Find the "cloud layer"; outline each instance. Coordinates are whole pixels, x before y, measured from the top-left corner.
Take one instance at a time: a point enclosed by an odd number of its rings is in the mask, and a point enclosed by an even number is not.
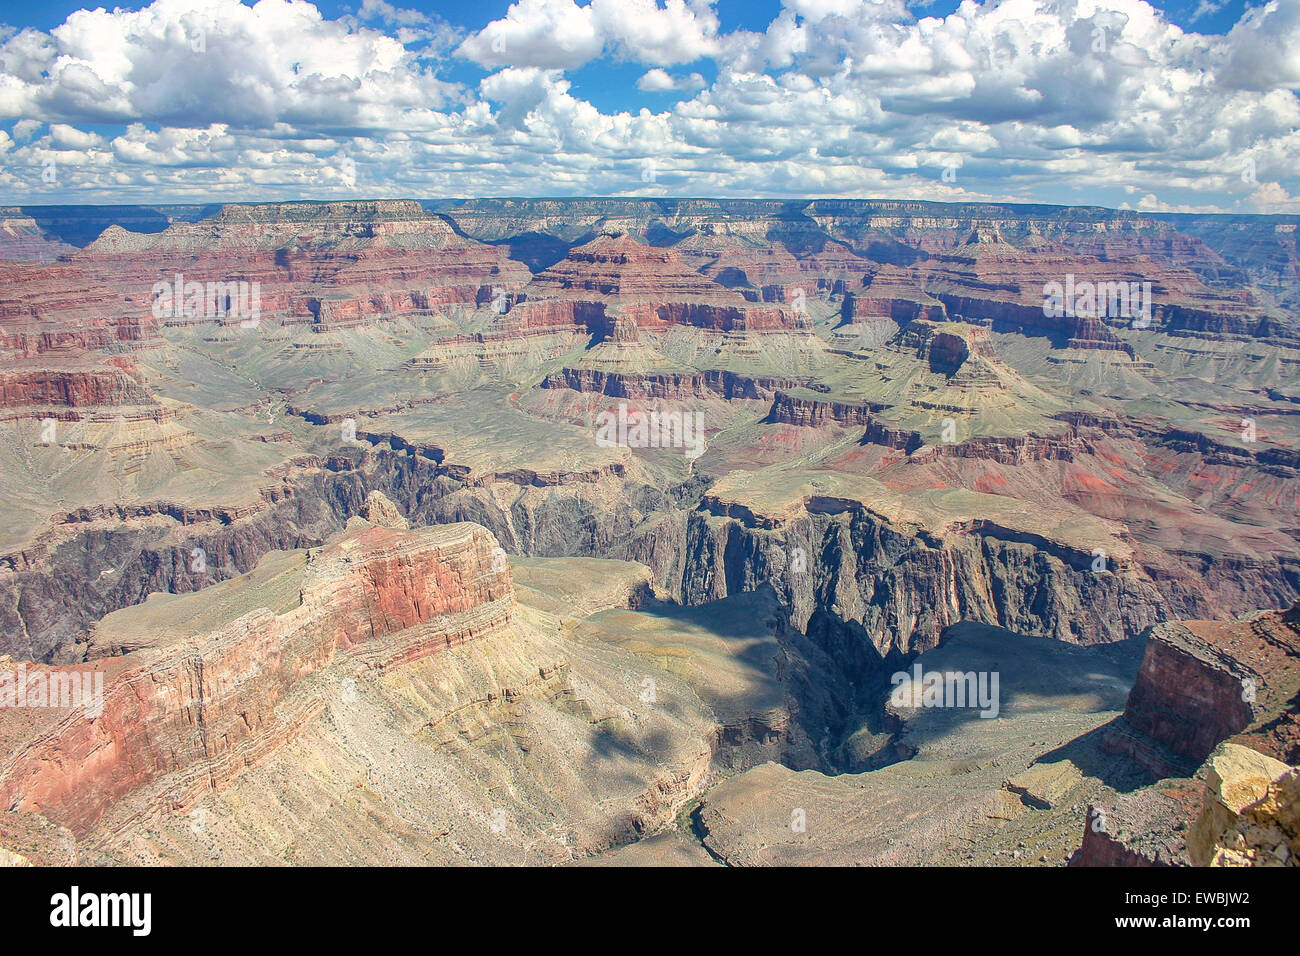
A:
[[[1184,32],[1144,0],[966,0],[950,17],[916,17],[902,0],[789,0],[763,31],[727,30],[706,0],[521,0],[473,33],[383,0],[366,0],[355,13],[331,21],[305,0],[159,0],[140,11],[78,11],[49,33],[17,25],[0,33],[0,203],[207,201],[345,196],[605,195],[728,196],[847,196],[1088,203],[1149,209],[1300,212],[1300,3],[1274,0],[1251,10],[1225,36]],[[605,83],[617,107],[598,108],[574,91]]]

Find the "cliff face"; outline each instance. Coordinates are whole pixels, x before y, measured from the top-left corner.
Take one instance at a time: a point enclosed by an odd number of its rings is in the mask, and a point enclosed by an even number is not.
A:
[[[101,282],[74,265],[63,264],[39,266],[0,261],[0,355],[21,358],[44,356],[57,361],[58,356],[83,350],[137,348],[156,343],[157,325],[148,306],[125,301],[109,279]]]
[[[619,398],[679,400],[721,398],[728,400],[739,399],[761,400],[771,397],[775,388],[796,386],[795,380],[747,376],[721,370],[713,370],[701,373],[627,373],[587,368],[565,368],[543,381],[542,388],[567,388],[578,392],[599,394]]]
[[[527,281],[529,271],[498,248],[460,236],[445,219],[428,214],[416,203],[402,200],[238,206],[224,206],[216,215],[198,222],[177,222],[158,233],[135,233],[113,225],[72,259],[87,276],[102,282],[116,282],[135,297],[152,305],[154,282],[180,274],[185,282],[258,282],[262,319],[275,324],[309,324],[325,332],[396,316],[419,315],[443,306],[475,304],[494,295],[494,289],[512,289]],[[179,326],[217,322],[215,317],[175,315],[165,321]]]
[[[1169,747],[1172,751],[1200,763],[1221,740],[1245,728],[1254,714],[1248,682],[1259,678],[1241,661],[1199,638],[1183,624],[1171,622],[1154,626],[1146,633],[1147,647],[1144,661],[1124,715],[1130,726]]]
[[[1178,214],[1157,216],[1188,236],[1194,237],[1217,256],[1218,262],[1207,261],[1202,257],[1192,260],[1192,267],[1209,282],[1242,284],[1248,281],[1277,298],[1280,304],[1294,312],[1300,304],[1300,256],[1296,239],[1296,223],[1248,216],[1205,216]]]
[[[517,469],[479,477],[442,462],[443,450],[403,446],[392,436],[369,436],[391,446],[358,470],[297,473],[252,512],[208,513],[192,509],[165,512],[184,524],[171,533],[152,523],[134,527],[113,523],[113,513],[71,515],[67,529],[79,542],[14,557],[21,592],[5,613],[15,635],[29,634],[50,643],[27,645],[37,660],[108,611],[135,603],[152,591],[188,591],[252,568],[268,549],[317,546],[360,509],[368,489],[379,489],[404,505],[416,524],[470,520],[486,525],[510,552],[541,555],[588,554],[631,558],[654,568],[658,582],[678,600],[695,604],[771,584],[788,600],[795,625],[803,628],[819,610],[859,626],[881,650],[934,645],[945,627],[964,618],[1082,644],[1120,640],[1188,609],[1210,609],[1208,588],[1219,575],[1233,579],[1246,595],[1287,592],[1287,569],[1266,565],[1209,567],[1201,576],[1181,576],[1112,555],[1105,573],[1094,572],[1092,546],[1067,545],[990,520],[963,521],[923,534],[906,522],[894,523],[866,506],[829,495],[815,497],[787,518],[757,513],[721,494],[706,495],[697,510],[677,511],[668,494],[640,483],[620,469],[592,475]],[[915,456],[1021,465],[1031,460],[1069,460],[1070,442],[1045,439],[932,446]],[[202,541],[211,565],[206,576],[193,573],[186,542]],[[100,559],[119,571],[110,578],[96,581]],[[804,549],[804,571],[792,569],[795,547]],[[640,527],[647,514],[663,514],[653,527]],[[871,434],[873,442],[892,441],[888,434]],[[902,451],[916,438],[898,437]]]
[[[1053,551],[995,526],[920,537],[863,508],[829,500],[810,503],[810,513],[787,522],[773,522],[707,497],[704,508],[677,525],[661,525],[658,534],[638,536],[626,545],[626,556],[651,566],[683,602],[696,604],[770,584],[788,605],[791,624],[803,631],[815,617],[827,616],[883,655],[922,651],[936,646],[944,629],[962,620],[998,625],[1017,632],[1086,645],[1121,640],[1165,615],[1165,601],[1158,589],[1129,567],[1117,567],[1113,573],[1097,574],[1091,570],[1092,555],[1064,549]],[[795,559],[795,547],[803,551],[802,561]]]
[[[821,427],[831,423],[848,426],[867,425],[871,423],[871,407],[839,402],[798,397],[784,392],[777,392],[768,416],[772,422],[803,427]]]
[[[607,233],[570,250],[565,258],[539,273],[519,294],[519,304],[504,321],[554,324],[569,317],[571,321],[590,324],[598,315],[603,325],[607,305],[617,301],[619,314],[643,329],[687,326],[715,332],[783,331],[811,329],[810,319],[796,310],[755,302],[723,283],[697,272],[678,250],[652,247],[623,234]]]
[[[1300,342],[1300,329],[1284,315],[1245,291],[1208,286],[1191,270],[1147,258],[1132,260],[1093,255],[1086,242],[1027,250],[1004,242],[998,230],[975,229],[960,246],[906,266],[885,265],[864,279],[865,289],[854,290],[844,315],[849,322],[886,318],[897,322],[954,320],[991,323],[998,330],[1014,329],[1030,335],[1055,333],[1065,337],[1067,348],[1119,352],[1135,360],[1134,349],[1113,330],[1144,318],[1144,327],[1158,327],[1179,335],[1268,339],[1280,342]],[[1051,314],[1046,306],[1049,283],[1061,287],[1068,277],[1077,282],[1121,284],[1127,293],[1134,288],[1150,290],[1139,311],[1136,301],[1109,298],[1099,292],[1097,301],[1077,310],[1073,299]]]
[[[482,529],[468,524],[404,533],[373,526],[309,556],[300,571],[300,604],[280,614],[258,607],[219,629],[171,647],[165,634],[129,636],[143,646],[125,647],[119,642],[94,648],[101,653],[131,653],[98,661],[94,667],[105,674],[104,712],[98,719],[65,718],[44,730],[0,767],[0,799],[6,807],[39,814],[80,834],[96,823],[115,799],[163,775],[169,775],[170,809],[188,806],[206,789],[221,789],[239,772],[290,741],[323,706],[318,694],[309,693],[310,677],[343,657],[361,668],[382,672],[463,642],[502,632],[511,622],[515,602],[508,568],[493,569],[494,540]]]
[[[1200,764],[1221,741],[1255,728],[1241,738],[1284,760],[1295,762],[1300,755],[1300,734],[1296,733],[1291,695],[1300,688],[1300,633],[1297,612],[1261,614],[1248,621],[1226,623],[1200,622],[1157,624],[1146,633],[1146,654],[1123,717],[1130,727],[1178,755]]]
[[[29,406],[64,406],[72,408],[88,408],[153,403],[153,396],[127,375],[123,369],[109,366],[91,366],[79,369],[22,368],[0,371],[0,408],[17,408]]]

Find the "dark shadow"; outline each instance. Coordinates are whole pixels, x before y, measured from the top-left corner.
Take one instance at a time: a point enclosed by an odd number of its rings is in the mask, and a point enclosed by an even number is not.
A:
[[[20,207],[22,213],[33,218],[43,231],[53,238],[78,248],[83,248],[99,237],[108,226],[117,225],[131,232],[149,234],[163,232],[173,221],[194,222],[214,214],[222,207],[218,204],[201,205],[126,205],[114,206],[30,205]]]
[[[526,265],[533,274],[540,272],[565,258],[571,248],[589,241],[590,237],[583,237],[573,244],[546,233],[531,231],[492,241],[488,244],[505,246],[509,257]]]

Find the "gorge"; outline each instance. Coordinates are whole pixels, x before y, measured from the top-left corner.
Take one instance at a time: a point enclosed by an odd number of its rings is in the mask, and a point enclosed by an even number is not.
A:
[[[1267,233],[1261,218],[1157,215],[1092,208],[907,202],[577,199],[308,202],[141,209],[10,207],[0,237],[0,481],[11,518],[0,531],[0,665],[104,674],[103,715],[0,709],[0,847],[34,863],[811,863],[1150,864],[1215,859],[1246,807],[1208,817],[1193,847],[1176,824],[1195,825],[1203,798],[1255,758],[1296,766],[1296,605],[1300,597],[1300,338],[1292,232]],[[1002,675],[996,719],[891,705],[889,675],[914,666]],[[1045,310],[1044,289],[1071,276],[1150,284],[1151,321]],[[172,280],[259,284],[257,318],[155,310],[152,289]],[[704,424],[699,449],[598,440],[599,419],[680,415]],[[1277,245],[1267,275],[1241,266],[1241,232]]]

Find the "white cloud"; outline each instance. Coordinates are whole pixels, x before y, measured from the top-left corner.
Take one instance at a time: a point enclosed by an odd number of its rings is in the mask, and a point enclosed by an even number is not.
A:
[[[68,125],[55,123],[50,125],[49,134],[49,140],[51,144],[59,148],[78,150],[84,150],[103,144],[102,138],[96,134],[79,130]]]
[[[78,10],[45,38],[25,31],[0,46],[4,72],[0,88],[0,115],[66,122],[128,122],[139,120],[177,125],[203,125],[216,120],[252,129],[280,122],[382,128],[412,121],[410,106],[440,106],[457,91],[417,65],[400,40],[376,30],[325,20],[311,3],[264,0],[249,8],[234,0],[160,0],[139,11]]]
[[[468,38],[457,51],[460,55],[486,66],[508,66],[559,69],[578,67],[599,56],[604,46],[604,38],[596,25],[591,7],[580,7],[569,0],[521,0],[510,7],[505,18],[491,22],[477,34]]]
[[[1226,60],[1219,77],[1225,84],[1239,89],[1259,91],[1282,88],[1300,90],[1300,5],[1292,0],[1271,0],[1265,5],[1249,9],[1226,37],[1221,53]]]
[[[1190,23],[1195,23],[1205,17],[1213,14],[1222,9],[1226,1],[1214,2],[1214,0],[1201,0],[1189,20]]]
[[[356,16],[362,20],[379,20],[389,25],[409,27],[427,25],[433,21],[428,15],[418,10],[399,8],[385,0],[364,0]]]
[[[685,91],[694,92],[704,88],[708,85],[700,73],[692,73],[688,75],[671,75],[661,68],[655,68],[648,71],[638,79],[636,85],[638,89],[648,92]]]
[[[709,4],[698,0],[663,0],[663,7],[655,0],[594,0],[582,7],[572,0],[520,0],[509,7],[506,17],[491,22],[460,46],[458,53],[486,67],[508,66],[571,69],[584,65],[604,53],[642,63],[666,66],[687,63],[718,52],[718,18]]]
[[[25,142],[43,125],[40,121],[25,119],[15,123],[13,127],[13,138],[21,142]]]
[[[1271,182],[1262,184],[1251,193],[1250,199],[1259,213],[1267,214],[1290,213],[1300,213],[1300,199],[1291,197],[1285,189],[1277,183]]]
[[[388,0],[366,0],[356,14],[329,21],[307,1],[158,0],[140,11],[80,11],[50,33],[24,29],[0,41],[0,116],[13,121],[0,202],[51,195],[38,176],[44,158],[60,157],[59,188],[79,197],[280,198],[364,190],[371,195],[634,193],[713,195],[861,195],[1147,203],[1169,208],[1253,209],[1300,194],[1300,4],[1274,1],[1250,11],[1226,37],[1186,33],[1142,0],[1004,0],[999,4],[964,3],[950,16],[915,18],[901,0],[790,0],[764,30],[723,32],[713,7],[702,0],[518,0],[504,17],[468,34]],[[642,65],[624,111],[605,112],[579,96],[565,72],[600,59]],[[439,74],[451,48],[492,71],[474,87],[447,82]],[[935,169],[960,166],[960,185],[941,183]],[[647,159],[659,170],[652,184],[640,177]],[[1255,165],[1255,184],[1239,176],[1247,158]]]

